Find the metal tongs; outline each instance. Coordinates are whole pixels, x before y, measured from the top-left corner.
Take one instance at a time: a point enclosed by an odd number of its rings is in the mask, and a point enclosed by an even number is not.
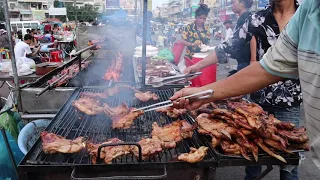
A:
[[[189,99],[189,101],[193,101],[198,100],[210,98],[213,95],[214,91],[210,89],[208,90],[199,92],[199,93],[194,94],[186,96],[179,98],[176,100],[174,101],[178,101],[182,99]],[[146,112],[159,109],[168,107],[173,106],[173,101],[169,100],[161,102],[151,105],[140,108],[135,110],[136,111],[140,110],[144,110],[144,112]]]
[[[182,80],[184,80],[190,78],[194,78],[202,74],[202,72],[195,72],[197,73],[193,73],[187,74],[179,75],[167,77],[154,79],[150,84],[154,87],[160,87],[165,85],[168,84]]]

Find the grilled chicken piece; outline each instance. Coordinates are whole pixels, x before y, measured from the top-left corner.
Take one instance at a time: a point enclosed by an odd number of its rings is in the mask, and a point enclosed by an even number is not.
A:
[[[273,120],[273,122],[277,128],[287,130],[293,130],[295,128],[295,124],[290,122],[283,122],[274,117],[274,115],[269,115],[269,118]]]
[[[217,137],[219,139],[224,137],[225,138],[231,139],[231,133],[233,134],[237,132],[238,131],[234,128],[229,126],[228,124],[221,121],[217,120],[208,119],[209,115],[207,114],[200,114],[197,118],[196,120],[198,124],[199,128],[199,133],[202,133]],[[202,131],[203,130],[205,131]],[[224,135],[226,136],[223,136]]]
[[[239,144],[231,142],[232,141],[222,140],[221,143],[221,148],[225,153],[230,154],[237,155],[241,155],[246,159],[250,161],[251,161],[251,160],[248,155],[244,147],[243,149]]]
[[[104,104],[104,109],[103,109],[105,113],[106,114],[111,117],[117,116],[121,116],[129,113],[130,111],[130,110],[126,104],[124,103],[120,104],[122,105],[112,108],[107,104]]]
[[[211,144],[213,148],[215,148],[219,146],[220,146],[221,142],[221,139],[217,138],[214,136],[212,136],[212,139]]]
[[[164,143],[164,145],[163,143],[164,148],[172,148],[176,147],[176,143],[181,141],[182,139],[187,138],[191,138],[193,134],[193,130],[197,127],[197,124],[192,125],[190,124],[185,120],[179,120],[169,124],[168,124],[163,127],[159,127],[157,123],[155,121],[152,125],[153,130],[152,131],[152,138],[154,138],[159,140]]]
[[[124,115],[117,116],[111,117],[112,123],[112,128],[115,129],[126,129],[130,128],[133,124],[134,120],[138,118],[140,116],[144,114],[144,111],[142,110],[133,111],[136,109],[131,109],[130,112]]]
[[[217,115],[229,117],[231,119],[237,124],[242,127],[246,129],[252,130],[253,128],[244,117],[236,113],[233,113],[228,110],[224,109],[214,109],[212,113],[213,113],[213,116]]]
[[[203,160],[206,155],[207,155],[208,147],[202,146],[201,147],[197,149],[192,147],[190,147],[190,152],[188,153],[184,153],[178,156],[178,160],[187,162],[192,163],[201,162],[199,161]]]
[[[146,102],[150,100],[154,100],[155,101],[159,99],[159,96],[156,94],[149,91],[145,92],[137,92],[135,93],[135,97],[139,99],[141,101]]]
[[[286,160],[281,156],[277,154],[272,151],[263,143],[263,139],[259,137],[256,137],[254,140],[255,143],[268,154],[273,157],[274,157],[279,160],[285,163],[286,163]]]
[[[307,141],[306,143],[300,144],[290,144],[288,147],[288,149],[292,151],[295,150],[304,150],[309,151],[310,149],[310,147]]]
[[[44,131],[45,132],[41,132],[40,135],[42,142],[42,146],[44,153],[49,154],[58,153],[58,152],[62,153],[66,153],[70,154],[71,153],[75,153],[80,151],[85,148],[85,146],[84,137],[79,137],[73,140],[69,140],[61,136],[51,133]]]
[[[269,139],[264,139],[264,143],[276,149],[287,153],[291,154],[293,153],[289,150],[285,148],[277,141]]]
[[[99,98],[104,99],[108,98],[108,94],[105,92],[101,93],[87,92],[83,92],[79,95],[82,97],[95,98]]]
[[[308,141],[308,137],[306,133],[306,128],[302,127],[298,128],[296,128],[291,131],[285,130],[280,130],[279,128],[278,133],[279,134],[285,137],[291,142],[300,143],[304,143]]]
[[[229,108],[233,109],[235,110],[239,108],[246,111],[247,113],[255,115],[259,115],[258,116],[262,114],[266,114],[266,113],[262,108],[262,107],[255,103],[248,103],[243,101],[241,102],[230,102],[227,104]]]
[[[142,159],[144,160],[151,156],[156,154],[162,151],[163,142],[160,141],[160,140],[152,138],[143,138],[137,143],[141,146],[142,150]],[[139,152],[138,147],[134,146],[132,146],[131,149],[132,153],[137,157],[139,157]]]
[[[73,101],[72,105],[78,109],[80,111],[88,115],[95,115],[99,114],[103,112],[103,107],[100,106],[100,104],[99,100],[98,100],[91,98],[86,97],[82,97],[77,100]]]
[[[174,143],[179,142],[183,139],[181,135],[181,124],[177,123],[174,122],[174,123],[166,125],[163,127],[159,127],[157,123],[155,121],[152,125],[153,130],[152,131],[151,136],[152,134],[152,138],[160,140],[162,142],[170,142]],[[174,148],[176,146],[175,144]]]
[[[121,145],[117,146],[107,146],[102,148],[100,154],[100,159],[104,159],[104,162],[107,164],[111,164],[113,159],[115,159],[120,156],[131,153],[130,152],[130,146],[128,145]],[[106,142],[98,144],[88,143],[87,148],[91,156],[92,163],[95,164],[96,164],[98,153],[98,147],[104,144],[110,144],[123,143],[123,141],[122,141],[117,138],[113,138],[111,139],[110,139]]]
[[[155,110],[158,112],[163,113],[172,118],[177,118],[182,115],[186,113],[188,111],[185,109],[178,109],[170,107],[166,107],[168,108],[163,108]]]

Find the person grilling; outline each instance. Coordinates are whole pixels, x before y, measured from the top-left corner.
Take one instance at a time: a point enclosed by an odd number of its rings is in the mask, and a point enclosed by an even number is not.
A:
[[[222,62],[216,54],[216,52],[220,52],[222,51],[231,55],[232,56],[236,55],[241,51],[241,47],[249,43],[253,39],[251,46],[251,59],[261,60],[268,48],[274,45],[280,33],[298,8],[298,2],[295,0],[272,0],[268,8],[251,15],[240,28],[235,31],[232,38],[224,42],[217,47],[215,52],[196,64],[187,68],[184,73],[197,72],[203,68],[218,61]],[[299,126],[300,118],[300,105],[302,102],[302,93],[300,87],[300,81],[296,79],[283,79],[283,80],[264,88],[250,95],[252,101],[258,104],[265,110],[271,114],[274,114],[276,118],[280,119],[283,121],[289,121]],[[298,170],[297,166],[288,170],[285,167],[281,168],[280,173],[281,179],[298,179]],[[261,174],[261,166],[248,166],[246,169],[246,180],[253,179]],[[234,0],[233,7],[237,4]]]

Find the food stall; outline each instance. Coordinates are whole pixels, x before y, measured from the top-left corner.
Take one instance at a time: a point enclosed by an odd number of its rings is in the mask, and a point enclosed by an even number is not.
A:
[[[162,60],[157,61],[147,56],[146,36],[144,36],[141,56],[135,57],[135,44],[130,39],[118,40],[123,38],[120,32],[129,28],[117,28],[118,39],[109,34],[100,43],[102,47],[89,56],[83,58],[81,54],[96,48],[97,44],[86,47],[75,53],[73,58],[36,80],[21,87],[18,82],[19,78],[15,72],[15,79],[21,111],[25,117],[52,117],[50,124],[40,133],[40,137],[34,143],[16,169],[20,179],[76,179],[182,179],[196,175],[189,172],[195,172],[204,179],[212,179],[216,168],[228,166],[243,166],[256,164],[265,165],[269,167],[256,179],[261,179],[272,170],[272,165],[299,165],[299,153],[308,149],[308,141],[305,129],[295,127],[290,123],[284,123],[269,115],[260,107],[241,98],[233,98],[214,103],[207,104],[194,111],[181,110],[168,108],[172,102],[168,100],[177,89],[187,86],[186,82],[157,87],[153,86],[149,80],[151,75],[159,75],[154,79],[178,75],[170,72],[178,70]],[[91,31],[102,34],[109,30],[104,27],[95,27]],[[213,91],[203,93],[204,97],[210,95]],[[144,25],[146,25],[146,13],[143,14]],[[144,2],[144,13],[147,8],[147,0]],[[90,33],[90,28],[81,31]],[[160,71],[150,73],[154,68]],[[175,176],[179,173],[185,175],[180,177]],[[13,70],[15,65],[13,57]]]

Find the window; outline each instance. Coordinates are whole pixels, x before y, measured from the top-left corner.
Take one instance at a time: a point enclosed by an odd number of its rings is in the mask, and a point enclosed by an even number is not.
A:
[[[17,32],[17,25],[15,24],[11,24],[11,27],[14,32]]]
[[[25,23],[23,24],[24,28],[31,28],[31,27],[30,23]],[[28,18],[29,16],[24,15],[25,18]]]
[[[14,4],[16,3],[11,3],[9,4],[10,8],[10,9],[14,9],[16,5]]]
[[[17,23],[17,28],[20,29],[22,28],[22,24],[21,23]]]
[[[34,29],[38,29],[38,24],[36,23],[31,23],[31,28]]]

